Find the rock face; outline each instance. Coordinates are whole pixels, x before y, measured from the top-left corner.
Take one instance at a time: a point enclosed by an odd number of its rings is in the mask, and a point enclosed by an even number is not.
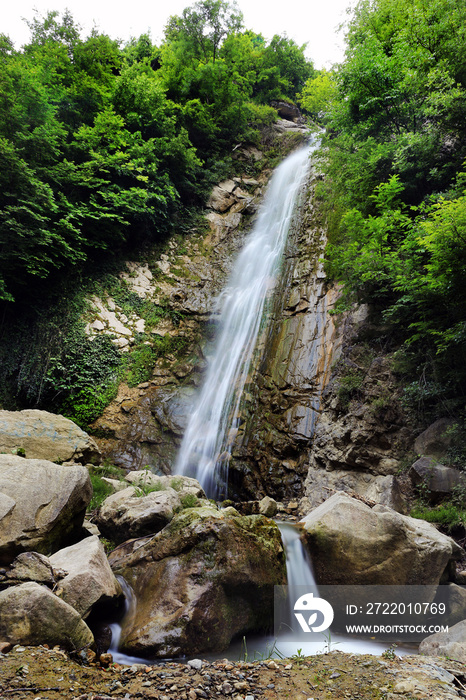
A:
[[[339,355],[342,337],[330,312],[339,296],[338,288],[327,285],[321,259],[326,242],[325,233],[318,224],[312,200],[316,179],[312,179],[302,203],[302,220],[289,234],[284,270],[275,295],[275,303],[268,330],[259,341],[257,373],[246,386],[242,412],[242,421],[229,465],[232,485],[231,497],[247,499],[267,494],[279,500],[302,495],[302,483],[307,472],[308,451],[313,439],[320,403],[321,394],[330,376],[330,367]]]
[[[451,561],[461,557],[463,550],[450,538],[438,532],[435,527],[424,521],[404,516],[385,506],[377,505],[371,508],[365,504],[342,493],[336,493],[302,520],[306,531],[317,582],[323,584],[438,585]]]
[[[60,415],[56,415],[40,410],[31,409],[20,411],[0,411],[0,452],[12,453],[23,449],[25,457],[31,459],[40,459],[61,462],[72,460],[83,464],[90,463],[96,463],[100,461],[100,452],[94,440],[74,423]]]
[[[61,466],[44,460],[26,459],[16,456],[0,455],[0,563],[9,563],[21,552],[34,550],[43,554],[49,554],[58,550],[80,532],[86,508],[91,498],[92,490],[88,470],[81,465]]]
[[[60,550],[49,558],[53,567],[63,569],[66,575],[61,581],[55,593],[78,612],[85,620],[93,610],[105,606],[110,603],[116,604],[122,593],[121,587],[111,570],[102,544],[97,536],[90,536],[76,544]]]
[[[34,645],[47,644],[51,647],[55,645],[59,645],[67,649],[72,650],[85,648],[93,644],[94,640],[92,633],[77,611],[51,592],[48,588],[34,582],[28,582],[5,590],[0,592],[0,639],[16,644]]]
[[[192,655],[226,648],[233,636],[251,630],[265,629],[273,620],[273,585],[286,583],[284,555],[279,530],[272,521],[262,516],[240,516],[233,508],[219,510],[212,506],[186,509],[174,517],[170,524],[159,533],[142,541],[127,542],[112,552],[109,559],[114,571],[123,575],[134,590],[136,603],[133,613],[124,620],[120,645],[127,653],[160,657],[167,656]]]
[[[421,643],[419,647],[419,653],[428,656],[447,656],[461,662],[466,664],[466,619],[450,628],[448,632],[440,632],[425,638]]]

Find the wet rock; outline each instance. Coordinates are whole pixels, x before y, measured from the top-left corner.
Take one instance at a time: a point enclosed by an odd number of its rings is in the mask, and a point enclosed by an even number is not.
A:
[[[447,656],[461,662],[466,663],[466,620],[464,620],[450,628],[448,632],[440,632],[426,637],[421,643],[419,647],[419,653],[431,656]]]
[[[358,500],[340,492],[334,495],[304,518],[302,522],[306,531],[317,582],[323,584],[438,585],[443,574],[451,561],[462,557],[463,551],[451,538],[444,535],[427,522],[402,515],[385,506],[377,505],[372,508]]]
[[[47,555],[56,551],[68,543],[71,538],[80,536],[86,508],[91,498],[92,490],[88,470],[81,465],[61,466],[44,460],[26,459],[16,456],[0,455],[0,563],[9,563],[22,551],[35,551]]]
[[[48,644],[50,646],[58,645],[70,650],[82,648],[93,644],[93,636],[90,630],[77,611],[55,595],[47,588],[35,582],[30,582],[18,585],[0,592],[0,638],[10,643],[30,645]]]
[[[152,491],[145,496],[143,490],[130,486],[125,489],[109,496],[104,501],[96,517],[96,521],[103,535],[115,542],[120,543],[131,538],[139,537],[158,532],[172,519],[175,510],[181,508],[180,495],[173,489],[168,487],[163,490]]]
[[[210,504],[200,508],[189,508],[176,515],[167,527],[152,537],[123,544],[109,556],[113,570],[123,576],[134,590],[137,602],[134,614],[123,622],[121,645],[126,652],[153,656],[173,656],[225,649],[235,634],[263,628],[273,620],[273,585],[285,582],[284,556],[279,531],[275,524],[262,516],[243,517],[224,510],[218,510]]]
[[[42,459],[56,462],[73,461],[85,464],[89,462],[97,464],[100,460],[100,452],[94,440],[69,419],[42,410],[31,409],[20,411],[6,411],[0,410],[0,452],[13,453],[17,450],[24,450],[25,456],[30,459]]]
[[[84,620],[91,612],[97,608],[110,603],[116,604],[123,594],[120,585],[113,574],[110,567],[102,544],[97,536],[91,536],[74,545],[62,549],[50,557],[50,561],[54,567],[59,567],[68,573],[61,581],[55,593],[78,612]]]

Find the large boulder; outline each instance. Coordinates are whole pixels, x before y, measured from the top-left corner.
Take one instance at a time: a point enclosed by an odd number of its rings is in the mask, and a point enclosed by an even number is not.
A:
[[[464,552],[451,538],[439,532],[433,525],[421,520],[402,515],[384,505],[377,505],[372,508],[361,501],[339,492],[312,511],[302,521],[306,531],[317,582],[321,584],[334,584],[437,585],[452,559],[459,559]]]
[[[445,656],[460,662],[466,663],[466,620],[464,620],[451,627],[448,632],[439,632],[425,638],[421,643],[419,647],[419,653],[428,656]]]
[[[52,414],[41,410],[31,409],[20,411],[0,411],[0,452],[14,453],[20,450],[27,458],[48,460],[56,462],[75,461],[83,464],[99,462],[100,458],[100,451],[92,438],[74,423],[70,420],[60,415]]]
[[[338,491],[353,492],[366,499],[389,507],[399,512],[404,512],[406,508],[397,477],[392,475],[385,476],[351,470],[342,470],[338,469],[329,471],[310,466],[306,480],[306,497],[308,501],[308,510],[315,508],[325,501],[334,493]]]
[[[94,641],[92,633],[77,611],[55,595],[47,588],[35,582],[29,582],[0,591],[0,639],[14,644],[37,645],[46,643],[50,646],[59,645],[70,650],[81,649],[92,645]]]
[[[189,508],[176,515],[168,526],[154,536],[124,544],[112,552],[109,558],[114,571],[122,575],[134,590],[136,601],[135,611],[123,621],[120,646],[127,653],[155,657],[190,655],[225,649],[235,635],[249,631],[269,628],[273,622],[273,586],[286,583],[285,559],[279,531],[274,522],[263,516],[240,516],[234,508],[219,510],[211,505],[198,508]]]
[[[92,488],[87,468],[80,465],[61,466],[45,460],[29,459],[11,455],[0,455],[0,563],[5,564],[10,563],[19,553],[33,550],[47,555],[68,544],[73,537],[77,537],[81,529],[86,509],[92,495]]]
[[[440,418],[432,424],[415,439],[414,446],[414,451],[419,455],[426,455],[440,459],[444,457],[453,440],[452,428],[455,422],[450,418]]]
[[[118,599],[122,597],[122,590],[110,567],[102,544],[97,536],[90,536],[76,544],[60,550],[50,557],[50,561],[53,567],[63,569],[67,575],[62,579],[55,593],[78,612],[85,620],[93,610],[111,603],[116,604]]]
[[[435,457],[422,456],[411,467],[409,473],[410,478],[414,486],[418,486],[425,485],[428,492],[429,498],[432,502],[438,501],[451,494],[454,489],[462,486],[466,488],[466,474],[454,468],[438,463]]]
[[[175,511],[181,509],[180,494],[171,488],[151,492],[146,495],[137,487],[128,486],[128,487],[109,496],[103,502],[96,519],[99,529],[104,536],[116,543],[121,543],[131,538],[140,537],[158,532],[172,519]]]

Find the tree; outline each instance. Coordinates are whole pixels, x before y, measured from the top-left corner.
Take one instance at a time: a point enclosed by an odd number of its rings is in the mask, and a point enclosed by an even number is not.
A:
[[[243,16],[235,2],[229,3],[224,0],[200,0],[191,7],[185,8],[182,13],[181,17],[172,17],[167,25],[166,34],[168,41],[172,41],[183,35],[192,43],[197,57],[205,62],[211,61],[215,63],[219,49],[223,40],[230,34],[240,30],[243,22]]]

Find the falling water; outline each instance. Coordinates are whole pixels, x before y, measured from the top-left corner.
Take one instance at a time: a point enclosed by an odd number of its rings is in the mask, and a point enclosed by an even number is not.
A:
[[[239,427],[239,407],[259,332],[264,321],[264,308],[276,282],[281,265],[282,255],[300,192],[308,172],[311,147],[302,149],[289,156],[276,170],[270,183],[258,220],[237,259],[229,282],[221,297],[220,330],[202,389],[190,418],[175,467],[175,473],[192,476],[198,479],[209,497],[216,498],[226,494],[230,453]]]

